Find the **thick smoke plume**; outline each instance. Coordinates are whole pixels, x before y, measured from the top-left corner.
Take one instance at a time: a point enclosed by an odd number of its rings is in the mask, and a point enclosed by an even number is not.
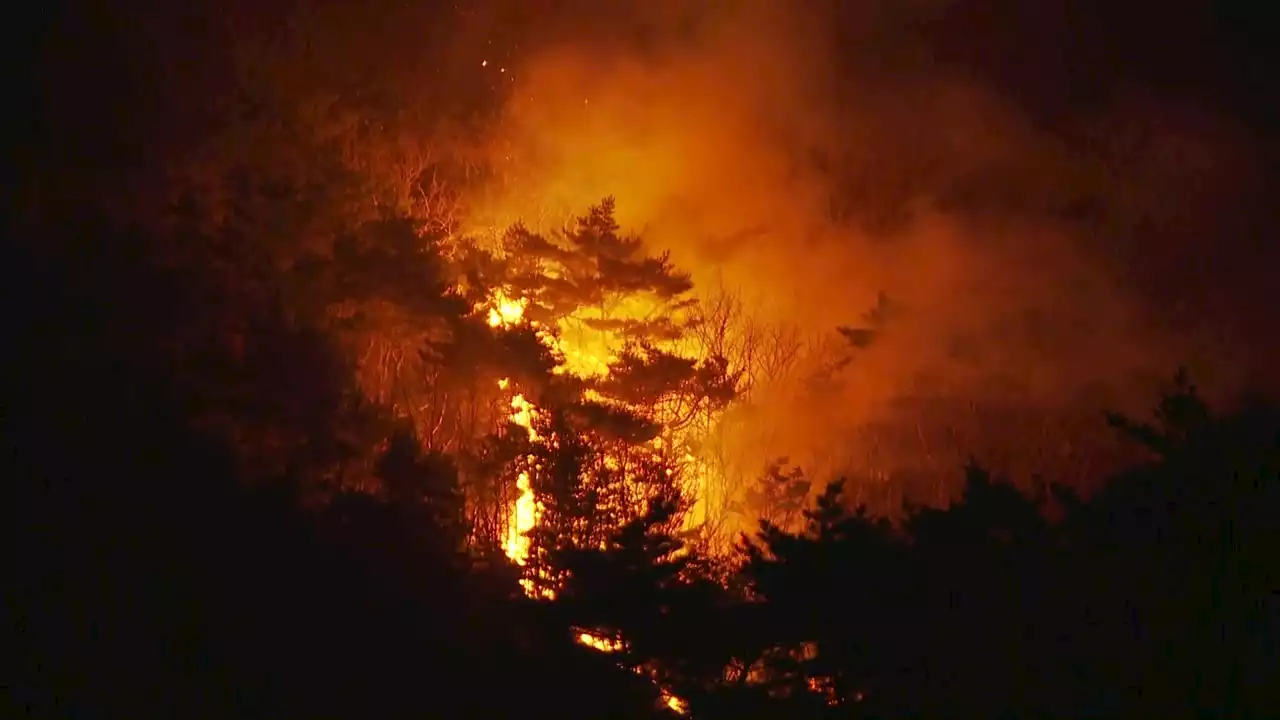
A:
[[[1272,289],[1261,279],[1276,255],[1254,241],[1274,229],[1267,155],[1216,90],[1234,75],[1212,53],[1210,2],[1026,3],[1009,0],[733,0],[728,2],[489,0],[461,3],[325,2],[294,12],[282,6],[236,3],[200,11],[168,8],[117,41],[139,52],[138,92],[65,97],[66,117],[155,117],[131,143],[96,143],[121,152],[160,154],[172,136],[207,134],[212,101],[246,82],[231,67],[276,68],[285,97],[308,94],[312,86],[379,107],[380,98],[394,98],[394,122],[408,147],[435,142],[432,114],[482,118],[484,158],[498,172],[467,198],[474,226],[501,227],[517,219],[548,229],[607,195],[616,195],[621,222],[692,273],[700,289],[736,292],[758,323],[791,325],[814,342],[838,343],[837,325],[858,325],[883,291],[891,303],[884,333],[818,393],[784,383],[754,397],[753,432],[738,441],[766,456],[845,446],[867,426],[889,421],[911,429],[909,444],[894,453],[936,456],[940,434],[962,426],[997,428],[990,417],[961,420],[901,403],[903,396],[946,396],[957,404],[1014,402],[1047,416],[1078,411],[1096,426],[1101,405],[1140,412],[1156,382],[1184,362],[1210,394],[1232,393],[1276,355]],[[103,63],[72,54],[60,67],[78,78]],[[968,436],[949,442],[956,453],[993,451]],[[85,21],[59,47],[104,31]],[[77,167],[107,167],[96,150],[73,158]],[[176,46],[205,61],[159,61]],[[222,59],[221,45],[236,48],[237,63]]]
[[[1141,271],[1192,257],[1172,243],[1206,244],[1252,172],[1248,141],[1222,117],[1162,98],[1116,93],[1069,109],[1050,102],[1047,114],[968,63],[945,60],[960,28],[956,4],[937,0],[790,3],[752,0],[728,3],[541,3],[536,10],[492,5],[475,17],[495,58],[481,60],[510,90],[489,150],[501,177],[473,200],[479,217],[496,226],[518,219],[548,228],[606,195],[616,195],[621,221],[656,249],[669,249],[702,287],[722,287],[741,294],[751,314],[763,322],[794,324],[810,336],[854,324],[885,292],[895,310],[881,339],[851,363],[837,393],[800,400],[790,391],[777,398],[776,447],[837,445],[850,430],[887,417],[896,398],[921,391],[990,401],[1006,391],[1022,404],[1049,409],[1121,407],[1150,396],[1151,384],[1185,362],[1209,385],[1228,390],[1237,379],[1213,363],[1230,361],[1221,337],[1207,336],[1213,301],[1168,273]]]

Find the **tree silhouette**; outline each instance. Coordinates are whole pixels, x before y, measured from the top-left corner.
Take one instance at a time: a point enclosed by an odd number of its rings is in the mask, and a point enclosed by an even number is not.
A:
[[[1111,415],[1112,424],[1146,449],[1148,457],[1085,498],[1058,484],[1031,495],[971,464],[965,489],[948,507],[907,506],[896,525],[849,504],[838,482],[790,522],[781,516],[742,545],[740,568],[726,570],[681,542],[681,514],[688,506],[677,471],[658,452],[639,452],[653,423],[633,411],[670,390],[640,370],[617,390],[629,403],[584,402],[582,381],[556,377],[526,330],[483,330],[466,303],[428,289],[419,307],[454,307],[447,329],[474,328],[477,335],[444,334],[435,363],[469,363],[474,354],[524,347],[486,372],[524,371],[550,401],[534,422],[543,443],[529,443],[527,431],[493,435],[495,464],[524,468],[545,508],[531,562],[557,599],[528,601],[512,571],[471,547],[459,456],[431,451],[390,409],[360,400],[345,353],[267,294],[190,266],[175,268],[146,251],[161,238],[138,240],[106,223],[81,222],[72,229],[98,238],[93,262],[69,263],[56,242],[9,262],[39,289],[40,322],[14,318],[23,340],[11,356],[33,371],[10,375],[3,426],[11,503],[22,540],[9,602],[21,666],[12,698],[41,714],[370,716],[410,713],[505,717],[529,714],[531,702],[567,717],[649,717],[664,714],[663,693],[683,699],[692,717],[997,716],[1186,716],[1201,712],[1268,718],[1277,708],[1274,633],[1280,415],[1261,403],[1213,413],[1181,374],[1147,423]],[[334,284],[414,306],[409,289],[360,287],[358,271]],[[808,477],[777,468],[776,491],[798,500]],[[620,643],[610,654],[577,643],[583,632]]]

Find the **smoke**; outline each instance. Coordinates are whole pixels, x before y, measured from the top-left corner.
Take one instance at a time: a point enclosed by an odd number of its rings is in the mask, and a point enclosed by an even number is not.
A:
[[[473,200],[478,215],[499,226],[518,219],[550,228],[608,194],[617,198],[621,221],[655,249],[669,249],[701,286],[722,285],[740,294],[760,321],[791,323],[812,335],[855,323],[883,291],[899,307],[880,342],[855,358],[839,391],[816,398],[777,398],[779,422],[808,447],[842,440],[842,433],[889,415],[895,400],[925,383],[959,397],[987,397],[1013,387],[1021,402],[1054,409],[1101,402],[1138,411],[1149,403],[1156,381],[1188,362],[1201,381],[1226,392],[1240,379],[1221,300],[1207,284],[1191,284],[1187,262],[1217,255],[1210,244],[1242,202],[1240,190],[1257,171],[1247,136],[1227,118],[1174,99],[1113,88],[1069,107],[1049,84],[1080,94],[1059,68],[1044,67],[1040,106],[951,49],[959,2],[942,0],[835,2],[742,1],[729,3],[658,2],[483,4],[483,43],[498,59],[483,65],[509,92],[490,146],[502,177]],[[1027,48],[1040,62],[1050,50]]]

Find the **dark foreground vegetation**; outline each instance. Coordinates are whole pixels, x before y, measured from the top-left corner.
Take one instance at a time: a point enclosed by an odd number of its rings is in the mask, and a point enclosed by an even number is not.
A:
[[[1087,500],[1059,486],[1029,496],[973,467],[963,497],[946,509],[910,507],[894,525],[841,504],[839,482],[826,489],[797,534],[769,526],[741,544],[740,567],[710,562],[663,530],[679,498],[659,497],[597,549],[545,543],[549,569],[568,575],[555,602],[527,600],[512,566],[468,538],[454,459],[430,452],[383,409],[352,401],[351,373],[325,337],[289,321],[269,295],[259,300],[231,351],[206,337],[229,301],[214,273],[164,268],[100,222],[74,226],[76,252],[16,251],[5,261],[25,296],[5,303],[12,335],[3,424],[6,500],[16,532],[4,603],[14,621],[6,702],[34,717],[649,717],[667,713],[658,686],[686,700],[692,717],[1275,717],[1280,705],[1277,590],[1280,552],[1280,413],[1259,404],[1213,414],[1180,376],[1149,423],[1112,418],[1116,429],[1147,448],[1150,460],[1110,479]],[[379,491],[333,490],[324,473],[361,441],[360,432],[385,439],[370,471]],[[565,482],[592,452],[566,425],[558,454]],[[580,628],[620,633],[627,645],[608,655],[574,642]],[[269,471],[247,461],[242,447],[256,444],[278,453]],[[210,421],[212,409],[235,422]]]

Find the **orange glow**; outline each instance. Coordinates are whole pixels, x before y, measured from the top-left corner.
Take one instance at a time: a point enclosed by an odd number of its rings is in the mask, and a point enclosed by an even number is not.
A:
[[[578,633],[577,638],[578,643],[603,653],[612,653],[620,651],[624,646],[621,638],[614,638],[606,637],[600,634],[583,631]]]
[[[688,703],[684,700],[666,691],[662,691],[661,698],[665,705],[674,712],[678,714],[683,715],[688,712]]]
[[[537,524],[543,511],[532,489],[530,477],[527,471],[521,471],[516,482],[518,496],[513,506],[508,524],[508,532],[504,547],[505,554],[514,562],[522,567],[528,563],[531,544],[528,534]],[[509,420],[527,430],[530,441],[538,442],[541,438],[532,425],[536,410],[520,393],[511,400],[512,413]],[[525,577],[521,582],[527,593],[533,594],[533,583]],[[507,378],[499,382],[501,388],[506,388]]]
[[[528,534],[537,524],[542,512],[531,485],[531,480],[528,471],[521,471],[516,480],[517,498],[512,506],[503,548],[506,556],[522,568],[529,562],[531,544]],[[510,327],[524,322],[524,311],[528,304],[527,298],[510,298],[503,290],[497,290],[490,296],[486,316],[488,324],[492,327]],[[508,419],[513,423],[525,429],[531,442],[539,442],[541,438],[533,426],[536,409],[522,394],[515,394],[510,401],[511,409]],[[509,378],[500,378],[496,384],[500,390],[509,390],[511,382]],[[533,583],[527,578],[521,581],[527,593],[533,594]]]
[[[516,394],[511,400],[512,414],[509,420],[527,430],[530,441],[537,442],[542,439],[533,426],[533,420],[536,414],[536,408],[520,394]]]
[[[840,704],[840,699],[836,692],[835,684],[830,678],[820,677],[815,677],[807,679],[807,684],[809,691],[815,694],[821,695],[825,697],[828,705],[833,706]]]
[[[882,23],[876,3],[835,3],[859,22],[835,23],[805,4],[749,1],[738,3],[630,3],[631,10],[598,14],[546,11],[549,39],[520,48],[518,60],[489,55],[487,78],[507,63],[510,94],[482,141],[486,165],[495,169],[493,179],[467,190],[465,232],[494,237],[518,220],[537,233],[552,233],[607,194],[618,198],[617,223],[640,234],[649,250],[667,250],[701,291],[721,285],[742,298],[750,321],[791,336],[799,347],[758,363],[753,398],[689,439],[716,441],[697,443],[697,466],[682,468],[698,491],[696,517],[722,521],[727,499],[739,500],[770,462],[784,456],[818,482],[841,475],[887,513],[898,508],[893,479],[962,466],[966,456],[1019,455],[1030,466],[1009,468],[1009,475],[1056,474],[1060,447],[1026,435],[996,438],[960,410],[999,386],[1049,423],[1079,408],[1082,387],[1101,386],[1127,399],[1148,397],[1130,378],[1165,370],[1169,357],[1189,357],[1183,339],[1152,330],[1130,287],[1094,257],[1103,229],[1063,219],[1085,198],[1107,208],[1107,230],[1126,238],[1134,218],[1159,215],[1170,195],[1195,204],[1209,175],[1227,185],[1239,148],[1218,141],[1218,128],[1168,124],[1145,108],[1117,108],[1134,116],[1081,118],[1077,147],[969,77],[942,76],[914,63],[930,54]],[[826,367],[835,326],[857,323],[882,289],[906,309],[883,341],[817,392],[806,394],[805,378]],[[577,320],[560,326],[564,373],[601,376],[617,346]],[[953,415],[926,417],[902,396],[939,398]],[[829,29],[864,27],[869,43],[835,40]],[[625,41],[631,11],[643,16],[644,43]],[[1118,177],[1111,153],[1118,153],[1148,174]],[[1062,461],[1066,473],[1093,462],[1083,448]],[[1073,341],[1080,327],[1087,327],[1094,343]],[[946,3],[914,3],[906,15]]]
[[[527,298],[511,299],[502,291],[498,289],[491,300],[492,304],[487,315],[487,322],[492,327],[509,327],[517,324],[523,319],[524,311],[528,304]]]
[[[607,375],[609,362],[615,360],[614,351],[620,344],[619,339],[604,332],[587,330],[583,324],[571,319],[561,322],[562,340],[555,348],[565,359],[564,365],[557,370],[582,376]],[[510,512],[507,534],[503,548],[507,557],[520,567],[526,567],[530,561],[531,545],[528,533],[536,527],[542,515],[542,508],[537,501],[528,471],[521,471],[516,480],[517,497]],[[524,312],[528,305],[528,299],[511,297],[499,290],[489,300],[486,317],[490,327],[510,327],[525,322]],[[545,440],[534,427],[538,409],[522,394],[517,392],[511,399],[509,421],[525,429],[531,442],[541,442]],[[578,629],[575,639],[579,644],[602,653],[617,653],[625,649],[623,638]],[[665,689],[660,687],[660,701],[673,712],[683,715],[688,711],[687,702]],[[530,577],[521,578],[521,586],[530,597],[538,597],[538,590]],[[651,443],[656,453],[671,443],[660,437]],[[617,457],[606,456],[605,464],[615,469],[621,466]],[[501,378],[497,384],[500,390],[510,390],[511,378]],[[696,459],[690,454],[684,454],[683,459],[686,466],[695,467]],[[545,599],[554,599],[554,590],[544,589],[540,595]],[[599,402],[608,400],[591,392],[593,400]],[[632,303],[631,308],[642,308],[642,304]],[[571,337],[575,341],[565,342],[563,336]],[[552,336],[543,335],[544,341]]]
[[[535,527],[540,515],[527,472],[523,472],[518,476],[516,487],[520,494],[514,505],[508,531],[508,537],[504,547],[508,557],[522,567],[528,562],[530,544],[526,534]]]
[[[603,653],[610,654],[622,651],[626,645],[620,636],[607,636],[600,633],[578,630],[575,639],[581,645]],[[682,715],[688,713],[688,703],[664,688],[660,688],[660,701],[668,708],[674,712]],[[645,674],[644,668],[634,668],[636,674]]]
[[[600,322],[626,320],[647,321],[672,315],[672,309],[656,298],[633,294],[610,298],[599,306],[582,308],[558,321],[557,333],[539,333],[539,338],[562,359],[554,372],[586,378],[607,376],[625,343],[623,337]],[[707,498],[713,485],[724,486],[713,480],[710,464],[686,450],[702,443],[699,434],[716,423],[716,417],[705,417],[705,421],[677,428],[669,427],[672,416],[686,409],[660,407],[654,420],[667,430],[651,444],[655,457],[674,464],[667,475],[679,474],[694,508],[684,516],[686,530],[709,520]],[[529,561],[528,532],[535,527],[541,514],[532,490],[528,472],[523,472],[516,480],[518,496],[512,507],[504,549],[507,555],[522,567]],[[507,290],[500,289],[493,292],[485,303],[478,307],[491,327],[512,327],[530,323],[525,314],[530,302],[528,298],[514,296]],[[543,442],[532,426],[537,409],[521,393],[512,397],[509,421],[526,429],[532,442]],[[657,342],[658,349],[680,355],[690,352],[689,343],[674,339]],[[584,400],[612,405],[612,400],[592,390],[585,390]],[[625,466],[620,458],[611,455],[604,458],[605,466],[616,471]],[[509,391],[511,384],[509,377],[498,380],[499,389]],[[553,266],[541,270],[550,277],[556,277],[559,270]],[[680,309],[673,320],[681,322]],[[695,358],[703,348],[693,348]]]
[[[513,506],[508,525],[508,533],[504,548],[506,554],[513,562],[522,567],[528,563],[531,544],[528,534],[537,524],[543,511],[534,494],[528,472],[521,471],[517,479],[516,488],[519,494]],[[509,420],[527,430],[530,441],[538,442],[541,438],[532,425],[536,410],[520,393],[511,400],[512,413]],[[525,578],[521,582],[527,593],[533,594],[534,588],[531,579]],[[499,382],[499,387],[505,389],[509,381],[505,378]]]

